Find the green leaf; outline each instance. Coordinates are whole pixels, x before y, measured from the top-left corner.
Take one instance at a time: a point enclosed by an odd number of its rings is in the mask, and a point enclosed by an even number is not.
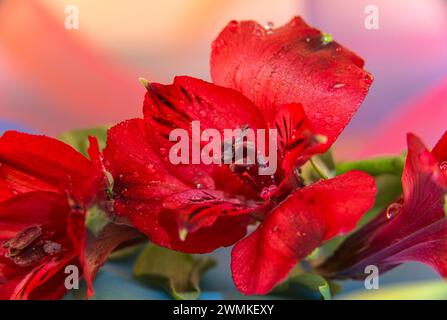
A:
[[[168,292],[174,299],[181,300],[189,300],[198,299],[200,295],[200,289],[199,285],[201,275],[214,266],[215,264],[214,260],[209,257],[196,258],[192,255],[177,252],[149,244],[139,256],[134,266],[134,276],[143,281],[151,285],[159,286]]]
[[[331,285],[326,279],[319,275],[310,272],[306,272],[300,267],[293,269],[288,279],[284,282],[276,287],[272,293],[274,295],[276,295],[293,298],[303,298],[311,296],[305,292],[317,293],[320,298],[324,300],[330,300],[332,296],[332,290]],[[333,288],[338,290],[337,285]]]
[[[62,134],[59,137],[60,140],[66,143],[87,157],[87,152],[89,145],[88,137],[91,136],[96,137],[98,141],[100,149],[101,151],[105,147],[107,138],[107,133],[108,127],[104,126],[95,128],[78,130],[69,131]]]
[[[331,291],[329,283],[322,277],[318,275],[310,273],[303,273],[291,279],[291,282],[304,286],[313,291],[319,291],[323,300],[331,300]]]
[[[371,175],[376,176],[384,174],[390,174],[400,176],[402,175],[403,170],[405,162],[405,157],[402,156],[398,157],[381,157],[351,162],[341,162],[336,165],[336,171],[337,175],[345,173],[352,170],[358,170],[363,171]]]
[[[321,248],[317,248],[313,250],[311,254],[308,255],[305,259],[309,261],[319,260],[317,259],[319,259],[321,254],[320,249]]]

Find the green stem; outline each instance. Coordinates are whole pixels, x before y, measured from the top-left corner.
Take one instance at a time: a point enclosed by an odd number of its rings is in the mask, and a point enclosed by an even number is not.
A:
[[[345,173],[351,170],[358,170],[363,171],[371,175],[376,176],[383,174],[390,174],[399,176],[402,174],[405,163],[405,157],[400,156],[398,157],[381,157],[363,160],[359,161],[347,162],[341,162],[336,165],[336,173],[337,175]]]
[[[317,164],[312,157],[310,160],[310,162],[313,168],[316,172],[321,178],[326,180],[329,179],[329,178]]]

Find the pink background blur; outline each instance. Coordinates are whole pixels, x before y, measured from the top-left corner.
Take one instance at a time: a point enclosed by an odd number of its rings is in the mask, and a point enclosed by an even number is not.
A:
[[[405,132],[411,131],[422,136],[430,146],[447,128],[447,0],[441,0],[269,0],[140,0],[118,1],[94,0],[0,0],[0,130],[10,127],[53,135],[69,129],[88,127],[108,123],[112,124],[130,117],[139,116],[144,90],[137,81],[140,76],[159,82],[170,82],[175,75],[186,74],[209,80],[209,55],[211,42],[228,21],[234,19],[253,19],[263,23],[271,21],[280,26],[295,15],[301,15],[311,24],[333,35],[336,40],[365,57],[366,67],[375,77],[375,82],[366,101],[348,129],[337,142],[336,150],[339,157],[360,157],[380,153],[399,152],[404,148]],[[68,30],[64,28],[65,5],[75,4],[80,8],[79,30]],[[379,30],[368,30],[364,28],[365,8],[369,3],[379,7]]]

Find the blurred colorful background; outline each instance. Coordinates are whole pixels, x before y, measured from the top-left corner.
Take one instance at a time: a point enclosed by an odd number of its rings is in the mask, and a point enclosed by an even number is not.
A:
[[[170,82],[174,76],[185,74],[209,80],[209,58],[211,42],[228,21],[235,19],[253,19],[263,23],[272,22],[279,26],[295,15],[301,15],[311,24],[333,35],[335,39],[364,57],[367,69],[374,75],[375,81],[369,95],[361,109],[335,146],[336,156],[342,159],[360,158],[381,153],[399,153],[405,148],[405,133],[411,131],[422,137],[431,146],[447,128],[447,0],[441,0],[165,0],[139,0],[117,1],[95,0],[0,0],[0,132],[11,128],[54,136],[64,131],[114,123],[140,114],[144,90],[138,82],[140,76],[156,82]],[[385,282],[393,282],[437,279],[433,272],[417,264],[396,269],[385,277]],[[67,30],[64,25],[66,5],[76,5],[79,9],[79,30]],[[367,30],[364,25],[366,5],[376,5],[379,10],[379,30]],[[223,261],[223,266],[212,272],[210,277],[225,277],[228,270],[228,261]],[[117,268],[109,265],[99,279],[105,276]],[[360,288],[359,284],[347,284],[348,291]],[[223,289],[234,292],[230,279]],[[220,287],[212,284],[208,289],[212,292]]]

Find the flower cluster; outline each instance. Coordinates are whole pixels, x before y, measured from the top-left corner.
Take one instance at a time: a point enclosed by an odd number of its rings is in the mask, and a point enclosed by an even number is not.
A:
[[[8,132],[0,138],[0,299],[60,299],[65,293],[65,266],[74,265],[80,268],[92,294],[93,277],[112,251],[140,239],[143,234],[156,245],[187,253],[209,253],[221,247],[233,246],[231,268],[235,285],[244,294],[266,294],[285,279],[297,263],[333,237],[353,231],[361,217],[373,206],[376,194],[375,178],[357,169],[331,178],[323,177],[309,181],[303,178],[302,169],[313,157],[327,152],[360,106],[372,82],[372,76],[363,69],[363,59],[297,17],[281,28],[264,27],[252,21],[230,22],[213,43],[211,58],[212,83],[186,76],[178,77],[169,85],[143,81],[146,90],[142,118],[126,120],[108,130],[106,147],[100,152],[97,141],[91,137],[88,159],[64,143],[47,137]],[[316,268],[317,272],[333,278],[360,277],[365,264],[377,264],[387,270],[406,260],[417,260],[431,265],[443,275],[447,275],[446,263],[447,225],[444,215],[444,199],[447,183],[447,135],[430,153],[415,136],[409,135],[409,153],[403,177],[404,195],[373,221],[349,237],[333,256]],[[225,128],[276,131],[278,168],[273,175],[259,175],[259,162],[249,166],[238,163],[171,163],[169,154],[176,142],[169,138],[172,130],[182,129],[194,140],[191,124],[199,120],[202,128],[214,130],[223,136]],[[100,210],[108,219],[108,223],[95,235],[85,224],[91,210]],[[237,141],[230,141],[230,147],[234,149]],[[243,141],[238,147],[247,148]]]

